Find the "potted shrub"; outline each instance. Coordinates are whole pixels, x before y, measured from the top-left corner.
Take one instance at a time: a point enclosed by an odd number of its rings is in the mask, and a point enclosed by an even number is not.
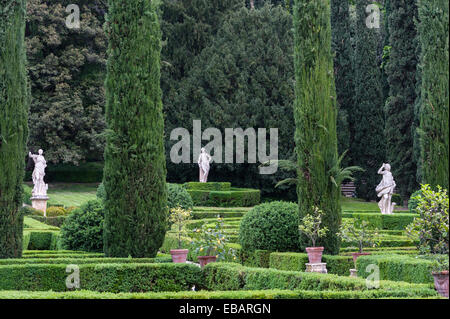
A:
[[[174,263],[186,263],[187,255],[189,251],[188,249],[182,249],[182,236],[186,234],[185,228],[187,221],[191,218],[192,214],[191,215],[191,210],[186,210],[180,207],[170,209],[170,214],[169,219],[171,223],[175,226],[175,232],[177,233],[178,243],[178,249],[174,249],[170,250],[171,257]]]
[[[438,293],[442,296],[448,298],[449,296],[449,266],[448,255],[440,255],[435,262],[432,273],[434,280],[435,287]]]
[[[356,261],[359,256],[366,255],[370,255],[370,253],[364,252],[363,253],[363,249],[366,245],[372,247],[377,245],[374,239],[378,234],[378,228],[371,229],[367,221],[360,221],[353,219],[348,220],[344,219],[337,234],[344,242],[348,242],[352,243],[357,242],[358,246],[358,252],[352,254],[354,263],[356,269]]]
[[[199,263],[202,268],[209,263],[214,262],[217,260],[225,259],[227,256],[231,256],[235,257],[234,249],[226,247],[227,239],[223,231],[223,227],[224,223],[223,219],[218,216],[213,227],[205,223],[198,229],[194,229],[194,239],[191,244],[194,248],[194,250],[198,255],[198,259]]]
[[[308,255],[309,263],[314,264],[321,263],[324,247],[316,247],[316,243],[318,239],[324,236],[328,231],[328,227],[321,227],[323,214],[323,211],[318,208],[319,207],[314,207],[312,215],[311,213],[303,217],[302,222],[299,227],[300,232],[307,236],[311,241],[313,247],[307,247],[306,250]]]

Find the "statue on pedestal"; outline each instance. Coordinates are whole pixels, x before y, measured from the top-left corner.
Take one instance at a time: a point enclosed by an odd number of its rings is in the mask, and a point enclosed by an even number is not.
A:
[[[47,167],[45,158],[44,158],[42,149],[39,149],[38,154],[36,155],[29,152],[29,157],[32,158],[35,164],[34,169],[32,175],[32,179],[34,186],[31,199],[33,208],[43,211],[45,216],[47,205],[47,200],[49,199],[47,196],[48,184],[44,183],[45,169]]]
[[[382,167],[378,170],[378,174],[383,175],[382,180],[376,188],[377,196],[382,198],[378,203],[380,209],[382,214],[393,214],[394,206],[392,202],[392,197],[396,184],[394,180],[391,172],[391,168],[390,164],[383,163]]]
[[[201,148],[201,152],[198,159],[199,170],[200,172],[200,179],[199,177],[200,182],[205,183],[207,182],[207,180],[210,168],[210,163],[212,160],[211,156],[206,152],[205,148]]]

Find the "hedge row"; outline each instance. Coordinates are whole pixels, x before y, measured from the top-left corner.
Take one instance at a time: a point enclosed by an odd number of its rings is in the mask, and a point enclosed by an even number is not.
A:
[[[71,253],[67,253],[65,254],[23,254],[22,257],[23,259],[42,258],[53,258],[57,259],[62,258],[86,258],[86,259],[98,257],[97,258],[103,257],[104,255],[103,253],[87,254]]]
[[[60,258],[31,258],[9,259],[0,259],[0,265],[11,265],[34,264],[76,264],[74,265],[83,264],[89,264],[122,263],[167,263],[172,262],[172,258],[170,257],[143,258],[105,258],[97,257],[91,258],[69,257],[62,257]]]
[[[188,190],[198,190],[219,191],[226,191],[231,189],[231,183],[229,182],[209,182],[205,183],[197,182],[189,182],[184,184],[185,188]]]
[[[327,290],[350,291],[364,291],[369,289],[365,279],[349,277],[344,277],[332,274],[324,274],[293,271],[286,271],[274,269],[255,268],[251,268],[232,263],[212,263],[204,267],[203,274],[203,283],[205,288],[209,290],[251,290],[270,289],[309,290],[318,291]],[[430,296],[436,294],[432,285],[426,284],[414,284],[401,282],[387,281],[380,281],[379,290],[399,290],[407,289],[420,295]]]
[[[242,217],[245,215],[246,211],[217,211],[193,211],[192,216],[193,219],[197,220],[207,218],[215,218],[219,216],[223,218],[236,218]]]
[[[342,215],[343,218],[351,218],[362,221],[363,220],[369,222],[371,226],[375,227],[379,229],[392,230],[404,230],[406,226],[413,222],[414,218],[419,216],[417,214],[403,213],[396,213],[392,215],[387,215],[368,213],[359,213],[343,212]]]
[[[67,217],[68,216],[62,216],[48,217],[33,215],[31,215],[30,218],[34,219],[42,223],[44,223],[50,226],[52,226],[60,228],[64,222]]]
[[[79,269],[81,289],[103,292],[141,292],[152,291],[156,292],[165,291],[182,291],[189,290],[195,285],[201,285],[202,276],[200,267],[190,264],[156,263],[123,263],[121,264],[80,264]],[[24,265],[8,265],[0,266],[0,290],[61,291],[67,291],[66,278],[71,273],[66,273],[66,264],[26,264]]]
[[[59,231],[46,230],[38,231],[29,231],[25,230],[24,232],[22,244],[24,249],[35,250],[56,250],[59,246]]]
[[[81,163],[78,167],[70,164],[48,164],[46,171],[45,179],[47,183],[53,183],[57,182],[68,183],[100,183],[103,178],[103,163],[97,162],[91,162],[87,163]],[[31,181],[31,177],[32,171],[27,171],[25,175],[25,181]]]
[[[357,259],[358,276],[365,278],[370,274],[365,271],[368,265],[373,264],[378,265],[380,272],[380,279],[384,280],[401,281],[415,283],[433,283],[433,278],[432,273],[433,263],[432,261],[419,258],[415,258],[407,256],[393,255],[371,255],[367,256],[362,256]]]
[[[85,291],[87,290],[68,292],[12,291],[0,291],[0,299],[374,299],[378,298],[413,299],[423,298],[430,299],[442,299],[430,290],[422,290],[398,289],[396,290],[381,290],[359,291],[318,291],[296,290],[263,290],[241,291],[201,291],[161,292],[133,293],[116,293]]]
[[[284,253],[274,252],[270,254],[269,263],[269,267],[275,269],[291,271],[306,271],[306,263],[308,263],[308,255],[305,253],[292,253],[286,252]],[[343,276],[347,276],[350,274],[349,270],[354,268],[354,264],[353,260],[351,256],[343,256],[323,255],[322,260],[326,265],[328,273]]]
[[[213,191],[205,190],[187,189],[192,198],[195,206],[207,206],[230,207],[247,207],[256,205],[260,203],[260,190],[255,189],[237,188],[232,188],[227,191]]]

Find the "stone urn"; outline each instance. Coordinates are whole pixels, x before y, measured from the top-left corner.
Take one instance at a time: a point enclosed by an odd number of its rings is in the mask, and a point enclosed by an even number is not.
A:
[[[215,262],[217,258],[216,256],[198,256],[198,261],[202,269],[205,265],[206,265],[210,263]]]
[[[170,250],[170,255],[171,253],[173,263],[186,263],[187,256],[189,251],[188,249],[172,249],[174,250]]]
[[[308,247],[307,246],[306,251],[308,255],[310,265],[311,264],[318,264],[322,262],[322,256],[324,249],[324,247]]]
[[[356,268],[356,261],[358,257],[367,255],[371,255],[371,253],[361,253],[357,252],[359,253],[352,253],[352,255],[355,266]]]
[[[435,287],[437,291],[440,295],[444,297],[449,298],[449,271],[442,271],[440,272],[433,272],[432,274],[434,278],[434,281]]]

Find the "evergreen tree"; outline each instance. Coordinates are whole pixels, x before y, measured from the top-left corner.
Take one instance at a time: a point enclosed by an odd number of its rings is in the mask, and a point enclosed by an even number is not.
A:
[[[422,79],[421,86],[421,97],[419,113],[420,123],[419,131],[421,151],[420,163],[422,176],[422,182],[435,186],[439,185],[448,190],[449,184],[449,69],[449,3],[445,0],[419,0],[418,5],[419,9],[419,38],[421,49],[420,63]]]
[[[354,77],[352,61],[353,53],[350,40],[350,19],[349,2],[340,0],[331,0],[331,19],[332,41],[332,49],[335,55],[334,60],[334,70],[337,100],[339,109],[337,126],[338,142],[338,149],[339,153],[343,153],[349,149],[352,129],[348,120],[353,108],[354,86]],[[347,155],[344,159],[345,164],[350,163],[351,159]]]
[[[105,255],[116,257],[154,257],[163,242],[166,230],[167,204],[167,197],[165,180],[166,174],[163,134],[164,126],[161,97],[160,80],[160,63],[161,35],[158,20],[156,2],[148,0],[110,0],[107,27],[107,34],[109,39],[106,90],[107,94],[106,119],[108,127],[107,144],[105,151],[104,186],[106,194],[105,205]]]
[[[20,258],[22,253],[23,217],[20,210],[22,203],[22,184],[24,172],[26,142],[28,133],[27,120],[29,105],[29,91],[26,74],[26,48],[24,40],[26,12],[26,0],[0,0],[0,258]]]
[[[379,36],[379,29],[375,28],[369,28],[366,24],[367,15],[366,8],[368,5],[373,3],[372,0],[362,0],[356,2],[356,12],[357,16],[356,20],[355,67],[355,104],[351,120],[353,124],[353,139],[351,147],[351,156],[354,165],[362,167],[365,171],[356,175],[357,197],[367,199],[376,199],[375,187],[379,182],[379,176],[377,172],[382,163],[386,162],[385,155],[385,140],[383,132],[384,128],[383,98],[380,67],[377,62],[377,52]]]
[[[390,94],[385,106],[385,115],[386,119],[385,132],[387,160],[391,164],[393,174],[396,180],[398,190],[404,197],[408,197],[417,188],[416,177],[416,167],[413,155],[413,132],[412,128],[414,121],[414,105],[416,97],[416,75],[417,59],[416,55],[417,39],[417,31],[415,25],[415,20],[417,16],[417,7],[414,1],[406,2],[402,0],[390,0],[389,30],[390,38],[390,58],[386,68],[390,90]]]
[[[332,172],[339,166],[337,152],[336,119],[337,114],[335,89],[333,71],[333,59],[331,47],[330,9],[328,0],[296,0],[294,8],[294,60],[296,81],[295,88],[296,99],[294,103],[294,117],[296,126],[295,139],[298,164],[298,195],[300,219],[312,212],[315,205],[324,212],[323,223],[329,230],[324,238],[319,241],[319,245],[323,245],[327,253],[335,254],[339,252],[340,242],[336,235],[341,221],[340,194],[340,188],[332,182],[334,177]],[[310,244],[303,235],[301,241],[302,248]]]

